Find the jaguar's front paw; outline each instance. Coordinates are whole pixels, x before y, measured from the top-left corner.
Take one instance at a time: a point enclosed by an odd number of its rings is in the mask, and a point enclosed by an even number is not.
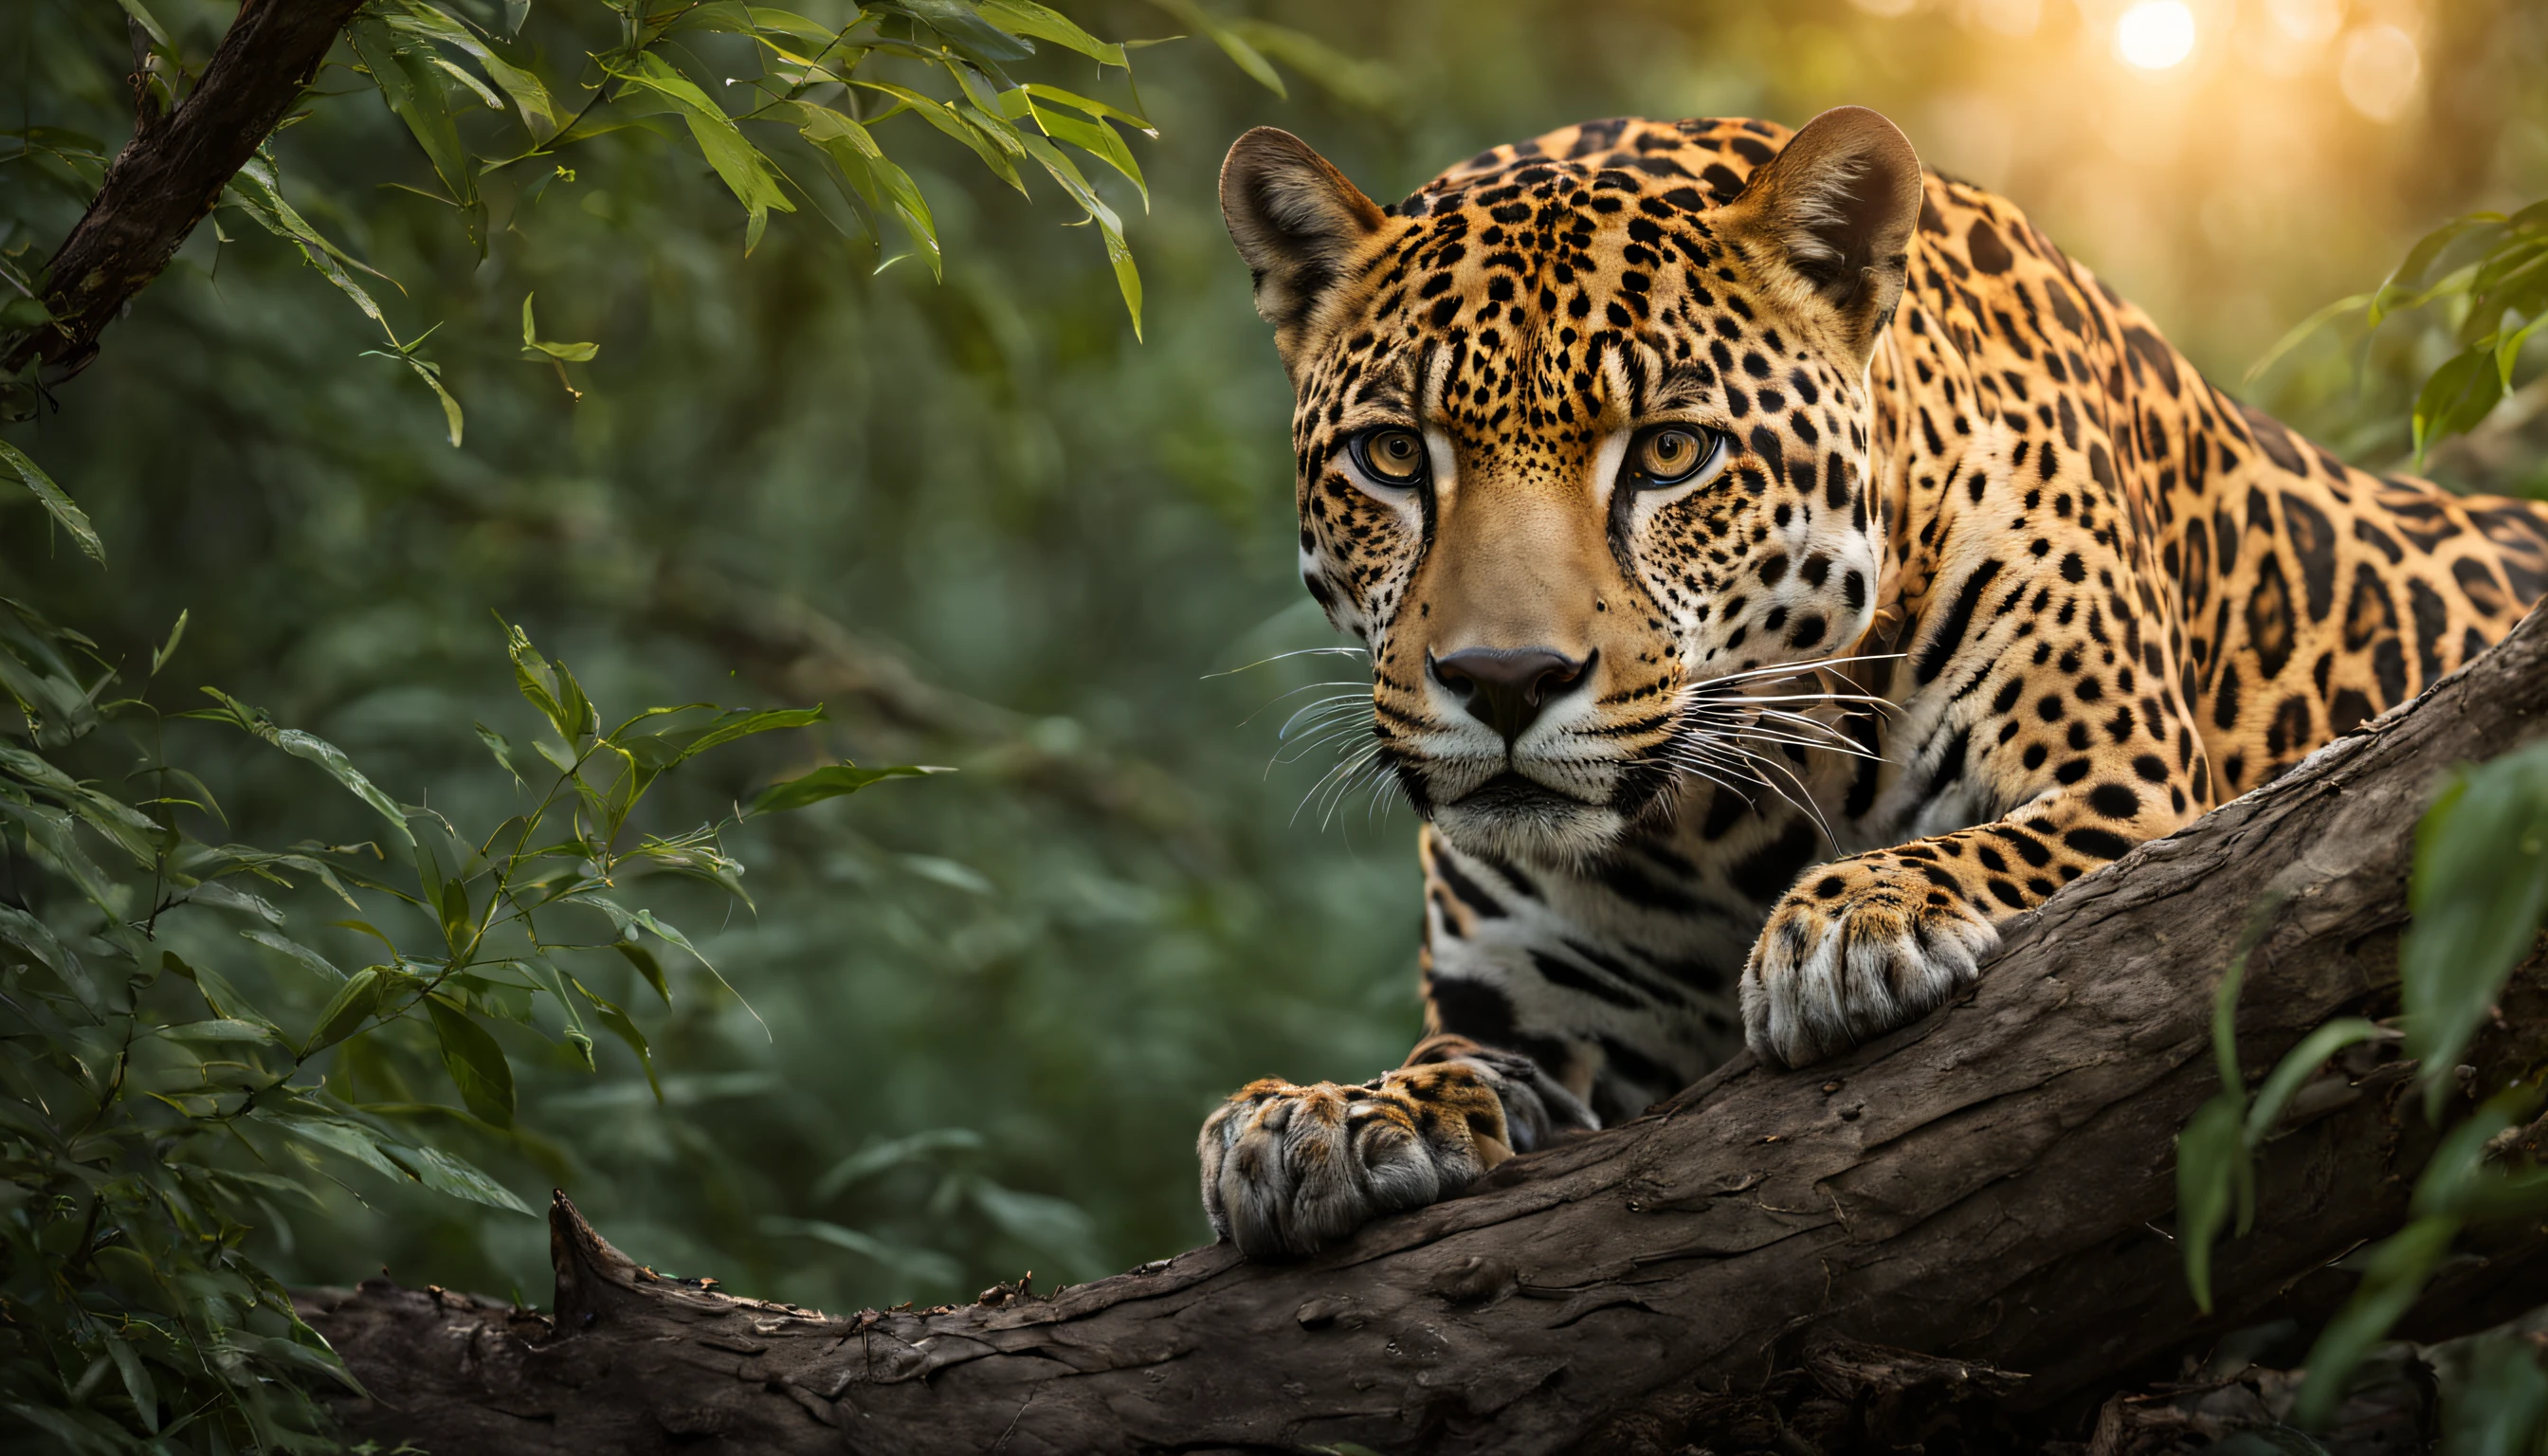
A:
[[[1795,1067],[1842,1051],[1920,1017],[1974,981],[1980,959],[2000,944],[1994,924],[1971,904],[1953,875],[1924,861],[1879,854],[1813,869],[1774,909],[1750,956],[1739,989],[1748,1046],[1772,1062]]]
[[[1374,1218],[1429,1204],[1456,1193],[1512,1153],[1502,1103],[1486,1075],[1463,1061],[1402,1067],[1364,1085],[1303,1085],[1266,1078],[1244,1088],[1208,1119],[1199,1139],[1203,1199],[1214,1228],[1252,1259],[1306,1255],[1340,1240]]]

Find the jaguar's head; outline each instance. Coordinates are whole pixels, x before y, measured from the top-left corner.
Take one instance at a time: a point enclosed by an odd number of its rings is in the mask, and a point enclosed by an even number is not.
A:
[[[1377,749],[1414,804],[1462,848],[1549,864],[1596,859],[1638,822],[1668,811],[1688,775],[1759,785],[1763,714],[1779,710],[1777,670],[1846,654],[1870,623],[1881,548],[1870,485],[1867,362],[1899,297],[1922,196],[1919,162],[1901,133],[1871,110],[1826,112],[1773,153],[1775,130],[1740,123],[1593,123],[1483,157],[1386,209],[1294,136],[1259,128],[1234,143],[1220,178],[1224,212],[1293,384],[1302,575],[1333,622],[1371,648]]]

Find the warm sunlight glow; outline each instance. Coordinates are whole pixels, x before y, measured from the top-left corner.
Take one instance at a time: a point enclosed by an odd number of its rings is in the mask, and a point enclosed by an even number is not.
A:
[[[2357,30],[2346,38],[2338,77],[2343,96],[2357,111],[2376,121],[2389,122],[2401,115],[2415,94],[2420,73],[2420,60],[2415,41],[2405,32],[2391,25],[2372,25]]]
[[[2116,46],[2123,59],[2138,68],[2154,71],[2170,68],[2185,60],[2193,50],[2196,39],[2196,23],[2192,12],[2182,0],[2142,0],[2124,12],[2116,26]]]

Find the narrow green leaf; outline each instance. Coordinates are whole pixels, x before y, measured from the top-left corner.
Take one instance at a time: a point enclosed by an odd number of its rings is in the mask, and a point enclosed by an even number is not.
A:
[[[42,502],[55,523],[68,533],[85,554],[102,566],[106,563],[102,542],[84,512],[29,456],[5,440],[0,440],[0,466],[6,466],[22,485]]]
[[[783,812],[859,791],[874,783],[892,778],[913,777],[952,771],[933,766],[896,766],[863,769],[846,763],[824,767],[797,777],[768,786],[752,800],[746,811],[748,816]]]
[[[371,74],[387,105],[423,150],[451,200],[462,209],[473,243],[484,251],[485,231],[477,217],[479,209],[473,167],[450,108],[443,74],[428,46],[410,39],[404,41],[383,18],[358,18],[348,29],[348,37],[365,69]]]
[[[2306,1359],[2307,1378],[2297,1397],[2291,1420],[2303,1426],[2321,1427],[2342,1400],[2347,1380],[2363,1357],[2387,1338],[2388,1332],[2415,1300],[2460,1229],[2457,1219],[2427,1218],[2415,1221],[2374,1248],[2353,1297],[2321,1332]]]
[[[2438,1120],[2462,1052],[2512,969],[2530,950],[2548,907],[2548,742],[2541,742],[2456,774],[2418,824],[2416,858],[2410,889],[2411,923],[2401,944],[2400,961],[2408,1053],[2426,1068],[2427,1114]]]
[[[614,943],[613,947],[654,990],[668,1007],[671,1003],[668,982],[659,961],[652,953],[633,940],[624,939]]]
[[[386,985],[378,967],[364,967],[348,978],[320,1013],[316,1026],[303,1046],[301,1054],[305,1059],[354,1034],[379,1006]]]
[[[794,206],[781,190],[775,166],[746,138],[736,125],[703,91],[655,53],[640,54],[631,70],[615,73],[625,86],[642,89],[667,103],[687,126],[704,158],[748,211],[746,254],[758,240],[770,211],[794,212]]]
[[[523,784],[522,774],[512,762],[510,743],[504,736],[494,731],[482,723],[474,723],[475,731],[498,763],[519,787]]]
[[[2248,1154],[2240,1136],[2242,1109],[2238,1098],[2225,1093],[2206,1102],[2189,1122],[2177,1140],[2178,1239],[2189,1288],[2199,1309],[2208,1316],[2212,1310],[2211,1271],[2213,1247],[2230,1219],[2233,1201]]]
[[[110,1334],[104,1342],[138,1416],[148,1431],[155,1435],[160,1429],[156,1389],[144,1363],[125,1338]],[[134,0],[127,0],[128,9],[138,9]]]
[[[1238,34],[1194,0],[1152,0],[1153,4],[1206,35],[1240,70],[1279,97],[1288,98],[1288,91],[1281,77],[1263,54]]]
[[[472,1114],[500,1128],[511,1127],[515,1102],[514,1084],[508,1062],[496,1039],[462,1010],[436,995],[425,997],[425,1005],[439,1037],[443,1063]]]
[[[444,881],[437,902],[438,919],[448,947],[456,956],[467,950],[472,941],[473,923],[469,893],[465,881],[457,876]]]
[[[2381,1037],[2380,1027],[2359,1017],[2336,1020],[2315,1030],[2283,1057],[2261,1085],[2246,1116],[2243,1138],[2250,1148],[2260,1145],[2271,1133],[2294,1092],[2330,1057],[2345,1047]]]
[[[1127,53],[1123,46],[1100,41],[1055,10],[1031,0],[976,0],[976,8],[984,20],[1011,34],[1050,42],[1099,61],[1103,65],[1131,69]]]
[[[345,973],[315,950],[269,929],[253,929],[241,933],[243,938],[284,955],[331,983],[341,983],[347,979]]]
[[[2548,1430],[2548,1374],[2541,1370],[2539,1352],[2526,1336],[2504,1332],[2475,1337],[2462,1359],[2462,1379],[2444,1389],[2440,1456],[2532,1456],[2543,1430]]]
[[[857,1184],[887,1169],[926,1160],[942,1152],[979,1150],[984,1144],[980,1134],[960,1127],[928,1130],[869,1145],[834,1164],[815,1180],[809,1192],[816,1204],[830,1201]]]
[[[2485,418],[2502,397],[2503,384],[2491,348],[2470,347],[2444,363],[2423,383],[2412,408],[2412,441],[2418,463],[2438,440],[2464,432]]]
[[[405,12],[390,21],[393,30],[432,40],[470,54],[510,100],[536,144],[545,144],[561,128],[555,103],[544,84],[534,75],[507,62],[460,21],[421,0],[401,0]],[[463,82],[474,85],[464,74]]]
[[[537,337],[533,310],[533,295],[526,292],[522,306],[522,357],[535,361],[558,360],[573,362],[588,362],[597,354],[597,344],[590,342],[564,342],[543,340]]]
[[[271,1045],[278,1040],[270,1026],[238,1019],[215,1019],[153,1028],[151,1033],[165,1040],[183,1043],[210,1043],[242,1042]]]
[[[636,1054],[658,1106],[664,1105],[664,1096],[646,1037],[621,1007],[575,980],[574,986],[595,1009],[596,1019]]]
[[[164,644],[153,651],[149,675],[155,677],[172,657],[183,639],[190,617],[190,609],[181,609]]]
[[[271,740],[288,754],[318,764],[341,784],[367,804],[388,823],[402,842],[413,846],[414,838],[400,807],[370,781],[337,747],[298,728],[276,732]]]
[[[401,1146],[399,1155],[412,1166],[414,1179],[429,1189],[471,1202],[535,1218],[535,1212],[492,1177],[460,1157],[431,1146]]]

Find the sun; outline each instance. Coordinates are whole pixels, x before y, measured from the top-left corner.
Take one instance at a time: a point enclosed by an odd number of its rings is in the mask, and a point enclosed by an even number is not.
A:
[[[2118,20],[2115,35],[2116,48],[2124,60],[2138,68],[2151,71],[2165,70],[2182,62],[2192,53],[2198,34],[2194,14],[2182,0],[2141,0],[2126,10]]]

